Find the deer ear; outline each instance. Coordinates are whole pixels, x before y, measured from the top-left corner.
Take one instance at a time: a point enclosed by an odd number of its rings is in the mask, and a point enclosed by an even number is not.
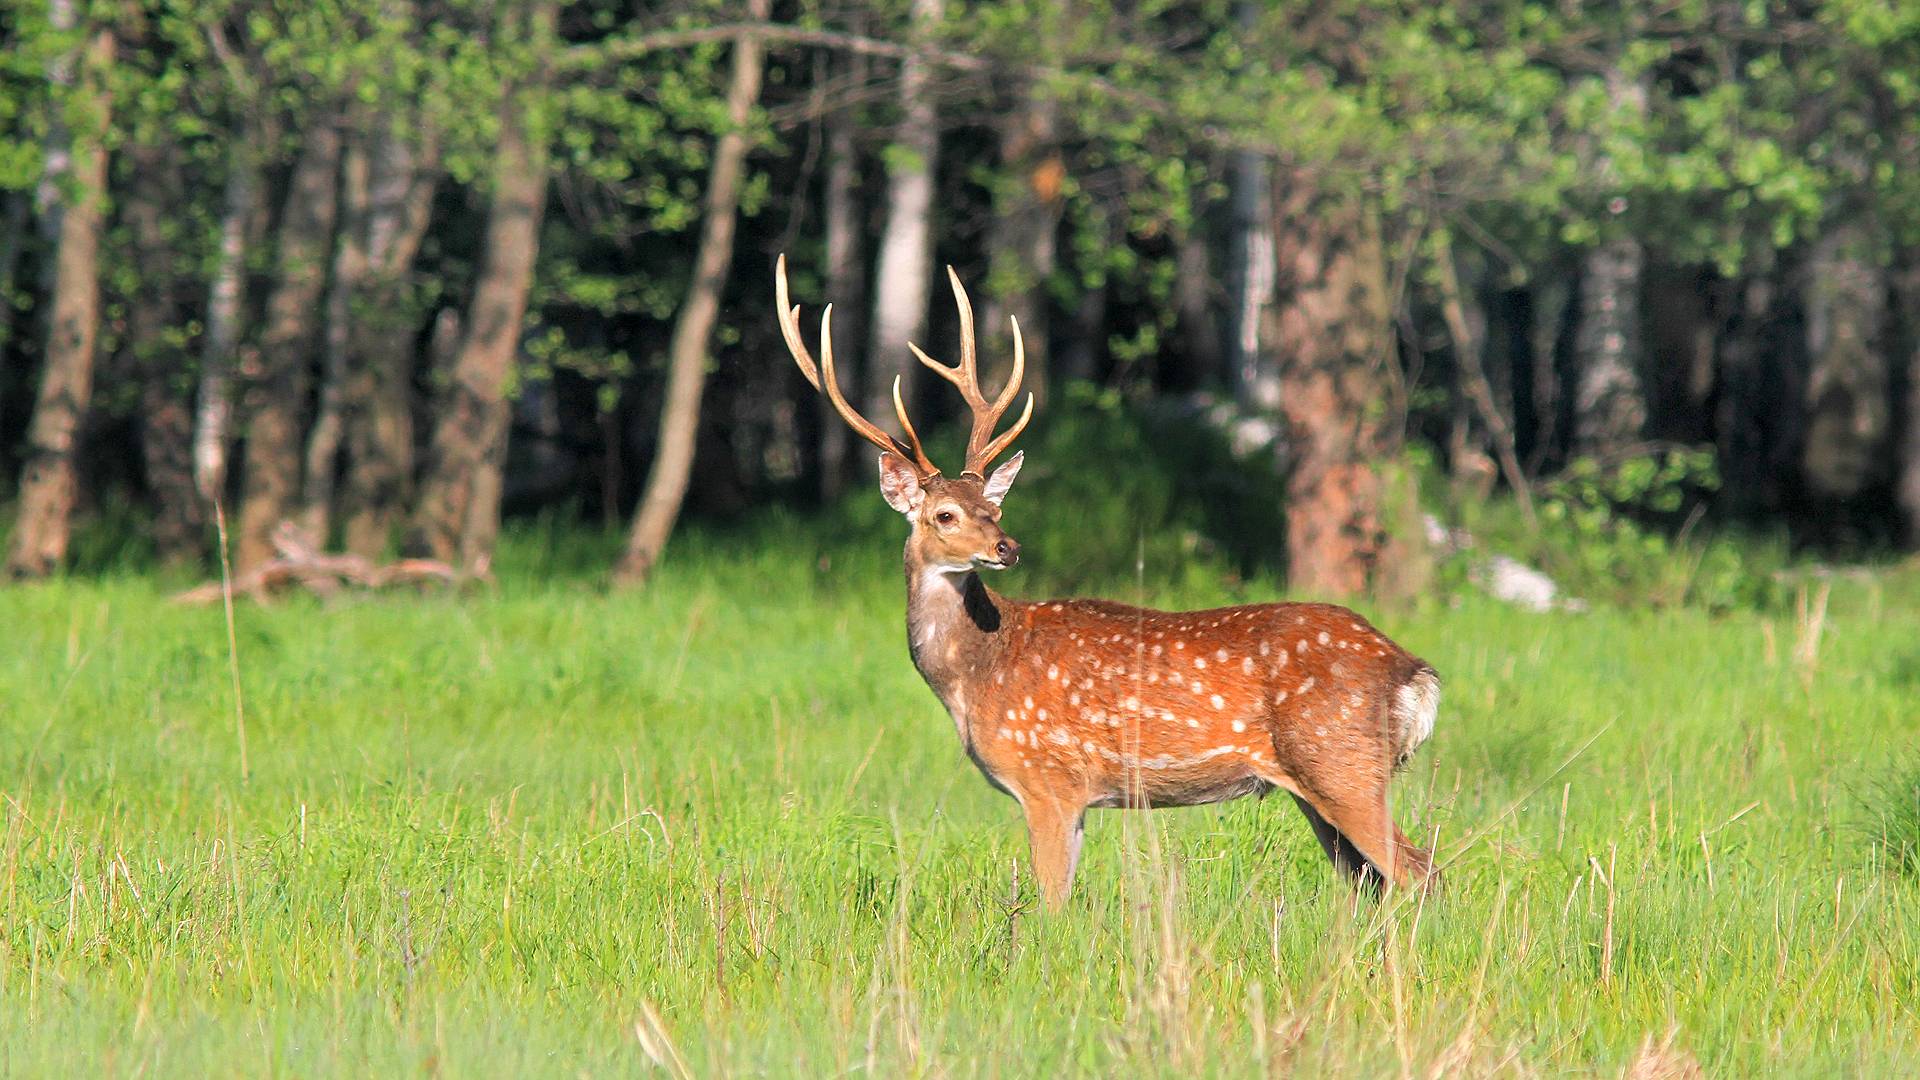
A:
[[[995,505],[1000,505],[1021,468],[1024,456],[1023,451],[1017,453],[996,469],[985,482],[983,494],[986,499]]]
[[[911,515],[916,512],[924,499],[924,493],[916,468],[900,457],[890,452],[883,452],[879,458],[880,487],[884,497],[891,507],[904,515]]]

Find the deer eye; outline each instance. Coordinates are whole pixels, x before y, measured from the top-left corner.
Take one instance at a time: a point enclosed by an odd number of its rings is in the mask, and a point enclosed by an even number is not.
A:
[[[941,525],[950,525],[954,523],[955,519],[955,514],[950,510],[943,509],[937,512],[935,516],[936,522]]]

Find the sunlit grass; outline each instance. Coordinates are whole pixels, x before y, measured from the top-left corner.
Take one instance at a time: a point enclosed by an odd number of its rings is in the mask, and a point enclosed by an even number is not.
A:
[[[1900,1074],[1920,1056],[1920,881],[1887,840],[1913,832],[1897,778],[1911,776],[1920,613],[1889,600],[1834,602],[1812,666],[1796,659],[1794,617],[1668,612],[1527,616],[1480,602],[1368,613],[1447,679],[1438,734],[1395,791],[1404,825],[1440,842],[1447,887],[1421,902],[1355,903],[1284,798],[1146,815],[1095,814],[1072,909],[1056,919],[1035,910],[1016,805],[983,783],[907,659],[893,543],[810,546],[818,524],[773,520],[727,541],[690,533],[649,591],[610,595],[589,572],[605,545],[520,534],[493,593],[242,606],[237,631],[251,774],[242,779],[220,610],[176,608],[139,576],[0,589],[0,1073],[573,1075],[664,1067],[693,1074],[948,1074],[1619,1073],[1637,1059],[1729,1075]],[[1192,605],[1274,595],[1270,585],[1152,572],[1104,584],[1108,596]]]

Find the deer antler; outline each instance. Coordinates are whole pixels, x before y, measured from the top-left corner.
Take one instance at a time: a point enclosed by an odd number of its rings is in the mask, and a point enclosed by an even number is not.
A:
[[[854,431],[882,450],[912,459],[924,479],[939,472],[926,455],[904,409],[896,376],[893,393],[896,411],[907,436],[906,442],[885,432],[851,407],[838,387],[834,371],[830,324],[832,308],[830,303],[823,312],[821,322],[821,361],[818,369],[802,338],[798,323],[800,307],[790,304],[785,258],[781,253],[776,264],[776,294],[780,327],[787,347],[803,374],[816,390],[824,392],[838,413]]]
[[[969,299],[956,273],[949,265],[947,272],[958,310],[960,335],[960,360],[957,366],[948,366],[935,361],[916,345],[909,343],[909,348],[922,363],[957,387],[972,411],[973,419],[963,474],[983,479],[988,465],[1013,442],[1030,420],[1034,403],[1030,392],[1023,413],[1011,428],[995,438],[994,430],[1018,391],[1024,372],[1024,347],[1017,320],[1012,318],[1014,355],[1012,371],[998,398],[989,404],[978,383],[973,312]],[[896,408],[900,404],[896,387]],[[899,410],[904,424],[904,409]]]

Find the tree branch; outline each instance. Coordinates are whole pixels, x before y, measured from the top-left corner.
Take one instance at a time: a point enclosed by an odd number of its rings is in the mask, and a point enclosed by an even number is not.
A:
[[[986,71],[991,65],[979,56],[899,43],[859,34],[770,23],[746,22],[687,29],[657,31],[569,47],[560,57],[557,66],[560,71],[576,71],[637,58],[656,52],[751,38],[767,45],[812,45],[860,55],[902,59],[917,56],[933,64],[969,72]]]

